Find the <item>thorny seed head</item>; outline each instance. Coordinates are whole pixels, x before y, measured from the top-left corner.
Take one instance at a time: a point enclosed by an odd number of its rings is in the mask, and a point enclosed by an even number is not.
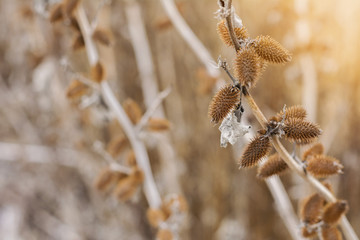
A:
[[[261,74],[261,60],[252,48],[245,48],[237,52],[237,55],[235,60],[234,69],[234,73],[235,77],[239,80],[240,84],[247,87],[249,89],[252,87],[254,87]]]
[[[283,128],[285,134],[285,138],[291,142],[295,142],[298,144],[306,144],[310,143],[314,141],[318,138],[322,131],[317,124],[316,124],[296,118],[291,118],[286,120],[285,121],[285,125]]]
[[[147,219],[151,226],[156,227],[156,228],[159,227],[159,224],[164,221],[166,220],[166,218],[165,214],[162,209],[159,209],[149,208],[146,213]]]
[[[239,162],[240,168],[246,168],[255,166],[258,162],[270,152],[271,148],[270,141],[269,137],[262,135],[258,135],[260,136],[255,137],[247,146],[244,151]]]
[[[306,110],[301,106],[300,105],[296,105],[285,109],[285,120],[287,120],[291,118],[296,118],[304,120],[306,118],[307,114]],[[277,113],[276,117],[280,119],[283,119],[284,117],[284,110],[283,110],[278,113]]]
[[[273,39],[269,36],[258,36],[255,40],[255,44],[252,45],[255,50],[256,53],[263,59],[269,62],[274,63],[285,63],[290,61],[291,60],[291,56],[289,52],[279,43],[275,40]]]
[[[306,170],[312,175],[315,177],[320,178],[327,177],[331,175],[342,173],[343,165],[336,159],[332,157],[323,155],[314,155],[307,160],[307,166]]]
[[[133,99],[129,98],[125,100],[123,104],[123,107],[127,115],[133,124],[137,124],[141,119],[142,115],[142,111],[140,107]]]
[[[265,161],[265,163],[261,165],[258,169],[257,173],[257,177],[261,179],[265,179],[274,175],[277,175],[284,172],[287,168],[288,170],[288,165],[280,158],[279,154],[276,153],[272,155]]]
[[[307,225],[308,224],[312,225],[317,223],[321,221],[322,212],[323,210],[323,206],[325,202],[325,200],[322,196],[317,193],[315,193],[304,200],[300,210],[300,214],[302,222],[303,222]]]
[[[322,227],[321,231],[321,235],[323,240],[341,240],[343,239],[340,231],[335,227]]]
[[[233,43],[228,29],[226,25],[226,21],[225,20],[221,20],[217,25],[217,31],[220,38],[226,46],[230,47],[233,46]],[[234,30],[235,36],[237,40],[243,41],[249,37],[248,34],[247,29],[244,27],[238,28],[240,27],[235,27]]]
[[[307,226],[303,226],[305,227],[302,227],[301,232],[302,236],[306,238],[312,238],[316,236],[317,236],[317,234],[316,229],[308,229]]]
[[[334,203],[330,203],[325,207],[324,212],[322,218],[324,222],[325,223],[329,225],[333,225],[337,224],[340,219],[344,213],[345,214],[348,210],[348,205],[347,201],[343,200],[339,200]]]
[[[323,154],[324,150],[324,146],[320,143],[317,143],[315,144],[306,150],[303,154],[302,160],[305,161],[310,157],[315,155],[322,154]]]
[[[228,85],[219,90],[218,92],[213,98],[209,106],[209,109],[208,114],[211,119],[212,122],[216,124],[223,120],[228,114],[234,110],[240,99],[240,89],[237,87],[232,85]]]

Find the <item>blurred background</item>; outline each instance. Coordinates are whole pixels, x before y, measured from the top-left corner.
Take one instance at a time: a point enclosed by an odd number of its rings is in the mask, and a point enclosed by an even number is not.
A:
[[[109,112],[96,89],[79,98],[68,95],[68,87],[74,78],[90,75],[85,49],[74,46],[76,33],[62,22],[49,22],[49,12],[57,0],[0,0],[0,239],[154,239],[156,232],[146,221],[147,202],[141,190],[137,191],[128,202],[119,202],[113,194],[97,191],[93,182],[107,165],[104,151],[114,137],[122,133],[121,127],[109,116]],[[108,0],[101,9],[101,1],[83,0],[83,5],[89,20],[97,19],[98,26],[111,31],[113,44],[109,47],[98,45],[100,57],[107,71],[107,78],[121,105],[131,97],[145,113],[146,107],[143,87],[130,33],[133,23],[129,20],[138,9],[145,28],[154,67],[153,77],[160,91],[172,85],[172,91],[162,104],[165,115],[172,127],[167,132],[144,132],[142,139],[146,143],[156,183],[163,198],[172,193],[182,194],[188,202],[188,214],[181,231],[181,239],[291,239],[275,208],[273,199],[264,182],[256,178],[256,170],[238,170],[236,154],[242,153],[242,144],[220,148],[220,132],[207,117],[208,105],[216,88],[217,79],[209,75],[202,64],[170,22],[159,0]],[[236,11],[253,38],[259,35],[270,35],[292,52],[292,61],[285,65],[276,66],[270,65],[252,93],[256,101],[268,118],[285,105],[303,104],[308,111],[310,119],[320,124],[324,132],[320,139],[329,154],[341,160],[344,166],[344,174],[330,178],[337,196],[349,202],[350,210],[347,216],[355,230],[360,236],[360,147],[360,86],[359,82],[360,46],[360,0],[335,1],[277,0],[233,0]],[[220,55],[231,63],[235,52],[223,45],[217,35],[215,12],[218,8],[216,0],[178,0],[177,5],[183,17],[215,60]],[[296,211],[300,200],[313,191],[298,177],[288,173],[281,177]],[[255,130],[259,127],[245,104],[248,120]],[[120,163],[124,162],[130,146],[114,158]],[[164,139],[171,150],[164,153]],[[223,72],[221,78],[228,80]]]

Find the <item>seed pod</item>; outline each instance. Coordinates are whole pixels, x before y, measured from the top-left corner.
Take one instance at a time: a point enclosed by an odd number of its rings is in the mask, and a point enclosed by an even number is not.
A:
[[[97,83],[101,83],[101,81],[105,79],[105,75],[106,75],[105,69],[102,63],[101,62],[97,62],[94,66],[91,67],[91,79]]]
[[[320,143],[317,143],[315,144],[308,149],[303,153],[303,157],[302,160],[305,161],[310,157],[316,155],[318,155],[323,154],[324,150],[324,146]]]
[[[316,193],[315,193],[304,200],[300,209],[300,216],[302,221],[306,224],[313,224],[318,223],[321,219],[322,214],[323,210],[323,207],[325,200],[323,197]]]
[[[67,90],[66,94],[67,98],[74,100],[79,98],[87,94],[88,93],[90,89],[87,85],[76,79],[72,81]]]
[[[320,134],[321,134],[321,130],[317,124],[313,124],[313,123],[296,118],[291,118],[285,121],[285,125],[283,129],[284,130],[286,139],[290,141],[291,142],[295,142],[298,144],[307,144],[312,142],[317,139]]]
[[[156,132],[165,131],[170,129],[170,123],[167,119],[159,118],[150,118],[147,124],[147,130]]]
[[[143,183],[145,176],[144,178],[144,174],[143,172],[139,167],[135,166],[132,170],[130,175],[133,179],[133,180],[136,184],[140,184]]]
[[[270,152],[271,148],[270,142],[269,138],[262,135],[258,135],[260,136],[255,137],[247,146],[239,162],[240,166],[240,168],[246,168],[255,166],[258,162]]]
[[[70,20],[70,24],[69,22],[70,27],[78,33],[81,34],[81,30],[77,19],[75,17],[71,17]]]
[[[130,119],[133,124],[136,124],[141,120],[142,116],[142,112],[140,106],[133,100],[129,98],[124,101],[123,106],[126,113]]]
[[[172,240],[174,239],[173,234],[169,229],[159,229],[159,231],[158,231],[156,236],[156,240]]]
[[[63,3],[63,12],[64,16],[70,17],[74,15],[74,12],[78,5],[79,5],[80,1],[81,0],[64,0]]]
[[[259,56],[265,60],[272,63],[285,63],[290,61],[291,60],[291,56],[289,52],[279,43],[275,40],[273,39],[269,36],[258,36],[255,40],[255,44],[252,45]]]
[[[155,227],[157,228],[162,221],[163,223],[166,219],[164,212],[160,209],[149,208],[146,213],[147,219],[151,226]]]
[[[321,230],[322,239],[325,240],[341,240],[343,239],[340,231],[335,227],[323,227]]]
[[[308,238],[312,238],[317,236],[317,233],[315,229],[314,230],[310,230],[306,228],[308,227],[304,227],[301,229],[301,233],[303,237]]]
[[[127,177],[127,175],[123,173],[119,172],[113,171],[109,168],[104,168],[100,173],[95,181],[94,185],[98,190],[103,192],[107,191],[116,183],[121,179]]]
[[[167,218],[173,214],[176,213],[184,213],[188,211],[188,205],[186,199],[181,195],[171,195],[164,199],[162,206],[162,209],[165,214],[166,218]]]
[[[92,38],[93,36],[93,39],[101,44],[102,44],[108,47],[112,46],[113,40],[111,33],[107,30],[99,28],[97,28],[93,33]]]
[[[233,46],[233,43],[224,19],[217,24],[217,31],[220,37],[220,38],[226,46],[230,47]],[[242,28],[235,27],[234,30],[235,35],[238,40],[242,40],[248,38],[248,33],[246,28],[244,27],[240,27]]]
[[[63,20],[62,3],[57,3],[59,4],[56,4],[51,8],[50,12],[50,16],[49,18],[52,23]]]
[[[336,174],[342,173],[343,165],[336,159],[332,157],[323,155],[316,155],[311,157],[311,158],[307,160],[307,171],[312,175],[318,178],[328,177],[328,176]]]
[[[123,135],[119,135],[121,136],[117,136],[113,137],[107,145],[106,149],[109,154],[114,158],[115,158],[128,146],[128,142],[127,138]]]
[[[288,166],[280,157],[278,153],[271,155],[266,162],[259,167],[257,173],[257,177],[261,179],[265,179],[271,176],[276,175],[277,175],[284,172],[287,168],[288,170]]]
[[[75,51],[81,49],[85,47],[85,44],[83,36],[80,34],[78,34],[74,39],[72,45],[72,49]]]
[[[126,158],[126,164],[129,166],[135,166],[137,165],[136,158],[134,151],[132,149],[130,150],[129,151]]]
[[[322,219],[323,219],[324,223],[325,223],[332,226],[333,225],[337,224],[340,219],[344,213],[345,214],[348,210],[348,205],[347,201],[343,200],[339,200],[334,203],[330,203],[325,207]]]
[[[211,123],[212,122],[216,124],[223,120],[228,114],[234,110],[236,106],[239,101],[240,95],[240,89],[232,85],[227,85],[217,92],[215,96],[213,98],[209,106],[208,115],[211,119]]]
[[[299,105],[295,105],[297,106],[292,106],[288,108],[286,108],[285,113],[285,120],[287,120],[291,118],[297,118],[303,120],[306,118],[307,114],[306,110],[301,106]],[[278,119],[279,117],[281,120],[284,114],[283,111],[281,111],[276,115]]]
[[[252,48],[246,48],[237,52],[237,55],[235,60],[234,69],[234,73],[235,77],[239,80],[240,84],[245,86],[249,88],[254,87],[261,74],[262,69],[261,68],[262,66],[260,58],[258,56]]]
[[[118,200],[123,202],[129,200],[135,193],[137,189],[138,185],[134,178],[132,176],[128,176],[128,177],[122,179],[118,182],[116,187],[114,191],[114,195],[118,198]]]

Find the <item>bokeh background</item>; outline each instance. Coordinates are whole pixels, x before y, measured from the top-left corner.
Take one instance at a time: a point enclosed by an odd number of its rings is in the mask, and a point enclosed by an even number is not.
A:
[[[36,0],[0,0],[0,239],[153,239],[157,232],[147,224],[145,215],[148,205],[140,189],[128,202],[119,202],[113,195],[99,192],[94,186],[94,180],[107,163],[95,146],[106,146],[121,129],[110,117],[106,107],[95,91],[88,98],[96,99],[89,104],[66,97],[68,85],[77,74],[88,75],[89,69],[84,49],[73,50],[74,32],[62,23],[50,23],[48,19],[49,10],[56,1]],[[156,182],[162,196],[180,192],[187,200],[189,208],[180,239],[291,239],[276,210],[272,196],[264,183],[256,178],[256,170],[239,170],[233,151],[241,152],[241,146],[221,148],[219,142],[220,132],[210,122],[207,116],[208,105],[214,93],[216,80],[206,74],[205,68],[169,21],[159,0],[116,0],[110,1],[98,12],[100,1],[84,0],[83,5],[90,20],[97,16],[99,26],[111,30],[115,43],[110,47],[98,46],[101,58],[107,70],[107,77],[120,103],[130,98],[136,101],[145,113],[146,108],[134,51],[129,34],[129,22],[126,13],[132,5],[139,6],[150,46],[156,78],[160,91],[172,85],[172,91],[163,104],[166,117],[171,123],[171,129],[166,132],[144,134]],[[342,160],[345,174],[330,179],[339,198],[348,200],[350,207],[348,218],[358,235],[360,235],[360,133],[360,86],[359,82],[360,70],[360,0],[323,0],[319,1],[283,0],[233,0],[238,14],[252,37],[262,34],[272,36],[292,52],[292,62],[279,66],[269,66],[252,93],[259,106],[268,117],[286,105],[303,104],[309,112],[309,118],[319,123],[324,131],[321,140],[325,146],[328,154]],[[216,0],[182,0],[176,2],[183,17],[214,58],[221,56],[232,62],[233,50],[225,47],[217,37],[214,13],[217,9]],[[312,193],[312,189],[290,172],[281,177],[297,212],[299,200]],[[167,158],[158,145],[165,136],[175,155]],[[255,130],[259,126],[249,112],[247,119]],[[126,157],[125,151],[115,159],[121,163]]]

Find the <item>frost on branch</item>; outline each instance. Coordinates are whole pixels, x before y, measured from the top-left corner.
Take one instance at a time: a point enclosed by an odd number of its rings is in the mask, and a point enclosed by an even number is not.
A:
[[[221,135],[220,143],[221,147],[227,147],[227,143],[234,145],[238,139],[247,133],[248,133],[251,126],[246,126],[237,121],[237,117],[236,117],[234,112],[233,112],[226,117],[221,124],[219,128]]]

